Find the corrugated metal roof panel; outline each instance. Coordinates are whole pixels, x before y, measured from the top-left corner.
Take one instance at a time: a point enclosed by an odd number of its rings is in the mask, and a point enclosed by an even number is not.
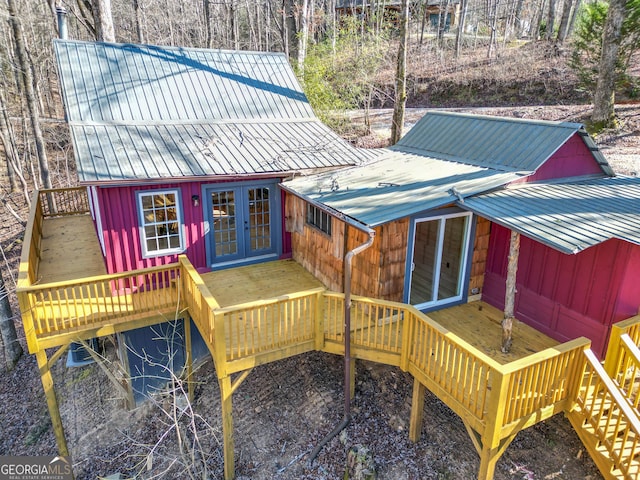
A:
[[[505,171],[535,171],[576,132],[583,131],[582,125],[574,123],[527,120],[445,112],[429,112],[391,149],[413,153],[421,152],[426,155],[436,158]],[[606,160],[603,169],[606,173],[611,173],[607,169]],[[599,162],[604,159],[598,157]]]
[[[380,151],[354,148],[319,121],[275,122],[179,123],[75,124],[71,124],[76,155],[79,159],[78,172],[80,181],[85,183],[142,180],[217,175],[243,175],[285,172],[359,164],[381,155]]]
[[[333,172],[306,177],[299,177],[291,181],[285,182],[284,186],[303,196],[326,205],[369,226],[376,226],[393,220],[452,203],[458,198],[495,188],[522,177],[520,172],[505,172],[386,149],[386,154],[380,159],[360,167],[348,168]]]
[[[280,53],[206,50],[186,48],[55,40],[54,45],[60,73],[61,85],[69,121],[128,121],[217,120],[230,118],[241,119],[301,119],[315,117],[285,55]]]
[[[612,238],[616,238],[640,245],[640,178],[619,176],[617,177],[605,177],[565,183],[554,183],[530,184],[525,186],[501,190],[464,199],[464,207],[520,233],[566,253],[576,253]]]

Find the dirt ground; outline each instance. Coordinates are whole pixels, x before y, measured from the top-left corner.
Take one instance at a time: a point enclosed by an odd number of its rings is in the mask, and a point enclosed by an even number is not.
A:
[[[353,420],[345,432],[327,444],[311,467],[307,458],[315,446],[342,418],[342,358],[322,353],[310,353],[255,368],[234,394],[236,474],[243,479],[337,479],[343,476],[347,449],[359,443],[369,448],[380,479],[473,479],[477,474],[479,459],[461,420],[433,395],[427,394],[421,440],[414,444],[407,437],[413,379],[398,369],[365,362],[358,362],[356,395],[353,404]],[[205,362],[196,373],[197,386],[194,404],[186,406],[182,395],[159,397],[129,412],[122,408],[121,400],[103,372],[95,365],[68,369],[62,360],[54,366],[54,378],[77,479],[93,479],[120,472],[123,478],[191,478],[184,466],[185,459],[207,469],[210,478],[222,477],[222,445],[219,390],[211,361]],[[600,474],[566,419],[560,414],[519,434],[498,463],[495,479],[600,479]],[[25,355],[14,370],[0,375],[0,455],[48,455],[57,451],[34,356]],[[618,108],[622,124],[616,132],[604,132],[596,139],[617,172],[635,175],[640,171],[640,105],[623,105]],[[554,107],[519,107],[515,109],[483,109],[479,112],[577,122],[588,114],[588,106],[558,106]],[[7,256],[6,264],[15,267],[20,248],[20,235],[14,221],[2,212],[2,245]],[[365,146],[384,143],[388,112],[378,112],[374,117],[373,134],[358,141]],[[413,109],[406,118],[410,124],[423,113]],[[108,355],[113,355],[113,347],[106,341]],[[19,335],[24,336],[18,320]]]

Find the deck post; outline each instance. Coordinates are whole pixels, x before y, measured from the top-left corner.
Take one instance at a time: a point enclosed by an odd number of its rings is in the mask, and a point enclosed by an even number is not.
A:
[[[492,389],[488,402],[485,429],[481,436],[480,465],[477,480],[492,480],[494,475],[496,464],[504,450],[509,443],[501,444],[501,433],[505,407],[507,403],[507,389],[509,381],[509,375],[492,369],[490,383],[491,381]]]
[[[191,319],[188,314],[184,320],[185,344],[185,352],[186,374],[187,391],[189,402],[193,402],[194,397],[193,376],[192,342],[191,327]]]
[[[64,431],[57,400],[52,376],[45,350],[40,350],[35,353],[40,373],[43,387],[51,420],[53,427],[59,452],[61,456],[68,456],[69,454]]]
[[[356,358],[352,357],[350,363],[350,394],[351,398],[355,398],[355,389],[356,383],[355,379],[356,373]]]
[[[423,418],[425,395],[426,387],[414,376],[414,381],[412,398],[410,422],[409,433],[409,437],[412,442],[418,442],[420,438]]]
[[[228,375],[219,379],[221,399],[222,417],[223,439],[224,473],[225,480],[233,480],[235,475],[234,456],[233,420],[232,415],[232,393],[231,376]]]

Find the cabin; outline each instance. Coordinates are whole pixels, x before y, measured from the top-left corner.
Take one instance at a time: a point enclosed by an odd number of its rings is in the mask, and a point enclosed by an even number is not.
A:
[[[29,351],[36,355],[60,453],[68,452],[50,369],[74,341],[84,346],[91,338],[115,337],[127,379],[112,379],[130,406],[162,387],[162,380],[178,374],[193,395],[194,361],[212,357],[221,391],[225,478],[234,478],[232,395],[255,366],[315,350],[345,356],[345,399],[352,395],[355,359],[395,365],[415,377],[409,437],[418,442],[426,387],[462,418],[480,457],[479,478],[491,479],[498,459],[520,430],[565,411],[602,471],[640,472],[640,421],[628,402],[636,402],[637,393],[624,385],[640,339],[640,180],[615,174],[581,124],[430,112],[394,146],[381,149],[356,149],[317,120],[284,54],[55,40],[54,44],[63,98],[77,164],[79,187],[36,192],[26,232],[18,282],[18,295]],[[516,320],[512,350],[500,352],[500,321],[510,303]],[[626,440],[604,452],[593,438],[612,417],[625,419],[603,435]]]
[[[507,263],[511,231],[522,235],[516,282],[515,317],[561,342],[582,336],[590,338],[594,352],[603,357],[612,324],[640,313],[639,259],[640,255],[640,180],[630,177],[616,176],[582,125],[430,112],[380,159],[365,165],[287,181],[282,186],[290,195],[288,212],[304,212],[306,208],[332,209],[375,230],[377,240],[367,255],[355,259],[353,293],[407,303],[426,313],[477,298],[504,310]],[[333,238],[318,230],[294,228],[292,236],[294,258],[334,289],[341,290],[339,262],[309,261],[319,244],[328,243],[321,251],[338,251],[342,235]],[[335,220],[331,232],[346,232],[347,224]]]

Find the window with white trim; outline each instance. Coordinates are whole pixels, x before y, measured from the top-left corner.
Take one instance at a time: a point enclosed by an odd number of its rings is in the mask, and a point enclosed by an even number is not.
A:
[[[331,236],[331,230],[332,220],[331,215],[317,207],[313,205],[308,203],[307,208],[306,223],[318,229],[327,235]]]
[[[174,190],[150,191],[138,192],[138,206],[140,217],[140,231],[143,253],[144,257],[179,253],[184,250],[179,189]]]

